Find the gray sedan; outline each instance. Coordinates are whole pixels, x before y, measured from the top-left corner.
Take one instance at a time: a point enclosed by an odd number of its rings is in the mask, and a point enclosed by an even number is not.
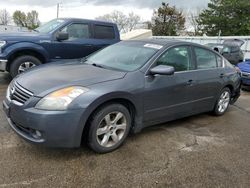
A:
[[[11,82],[7,91],[6,98],[3,102],[3,107],[10,125],[15,132],[29,142],[51,147],[79,147],[84,139],[95,152],[104,153],[117,149],[124,142],[129,132],[138,133],[145,127],[205,112],[212,112],[216,115],[223,115],[231,104],[235,102],[240,94],[240,77],[235,68],[222,56],[209,48],[196,44],[178,41],[169,41],[154,39],[137,41],[124,41],[108,47],[80,61],[40,66],[20,75]]]

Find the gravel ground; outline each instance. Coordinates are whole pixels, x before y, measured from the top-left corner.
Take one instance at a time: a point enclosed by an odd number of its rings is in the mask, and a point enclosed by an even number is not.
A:
[[[67,150],[48,149],[35,146],[27,143],[17,136],[9,127],[1,108],[0,111],[0,187],[104,187],[188,187],[192,188],[199,187],[250,187],[250,92],[242,92],[242,95],[236,104],[230,107],[228,112],[223,117],[215,117],[208,114],[203,114],[144,129],[141,133],[129,137],[124,145],[114,152],[102,155],[94,153],[85,147],[79,149]],[[6,88],[10,79],[8,74],[0,73],[0,100],[3,100]]]

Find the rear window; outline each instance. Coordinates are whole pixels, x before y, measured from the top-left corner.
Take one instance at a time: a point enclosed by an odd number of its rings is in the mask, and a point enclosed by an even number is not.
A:
[[[95,38],[100,39],[113,39],[115,38],[115,34],[114,29],[112,26],[96,25],[94,25],[94,28]]]

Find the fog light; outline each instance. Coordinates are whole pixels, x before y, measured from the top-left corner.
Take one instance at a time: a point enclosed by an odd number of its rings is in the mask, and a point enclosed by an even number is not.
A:
[[[36,134],[39,138],[40,137],[42,136],[41,132],[40,132],[36,130]]]
[[[34,137],[32,138],[39,139],[40,139],[42,135],[40,131],[36,130],[37,131],[34,131],[32,135]]]

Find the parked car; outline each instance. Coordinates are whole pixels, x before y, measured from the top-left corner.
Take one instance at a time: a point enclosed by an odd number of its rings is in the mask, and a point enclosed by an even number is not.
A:
[[[241,51],[241,47],[244,43],[244,41],[237,39],[228,39],[223,42],[223,44],[211,43],[206,44],[206,46],[211,48],[224,56],[228,61],[234,65],[236,65],[244,60],[244,54],[242,50]]]
[[[241,76],[242,82],[242,87],[245,88],[249,89],[250,87],[250,61],[246,61],[241,63],[240,63],[236,66],[240,69],[241,73],[240,72]]]
[[[67,18],[61,18],[59,19],[55,19],[43,25],[32,32],[8,33],[0,34],[0,71],[9,71],[12,77],[13,77],[29,68],[42,64],[63,59],[72,59],[81,58],[90,54],[102,48],[120,41],[120,36],[116,24],[105,22],[91,20]]]
[[[67,64],[40,66],[20,75],[11,82],[7,90],[6,98],[3,102],[3,108],[7,116],[9,124],[16,133],[30,142],[51,147],[79,147],[83,138],[87,139],[89,145],[94,151],[102,153],[113,151],[121,145],[130,131],[136,133],[145,127],[188,116],[205,112],[213,111],[215,115],[224,115],[230,103],[234,103],[240,95],[240,77],[235,68],[222,56],[212,50],[201,45],[186,42],[151,39],[150,40],[124,41],[110,46],[92,55],[85,59]]]

